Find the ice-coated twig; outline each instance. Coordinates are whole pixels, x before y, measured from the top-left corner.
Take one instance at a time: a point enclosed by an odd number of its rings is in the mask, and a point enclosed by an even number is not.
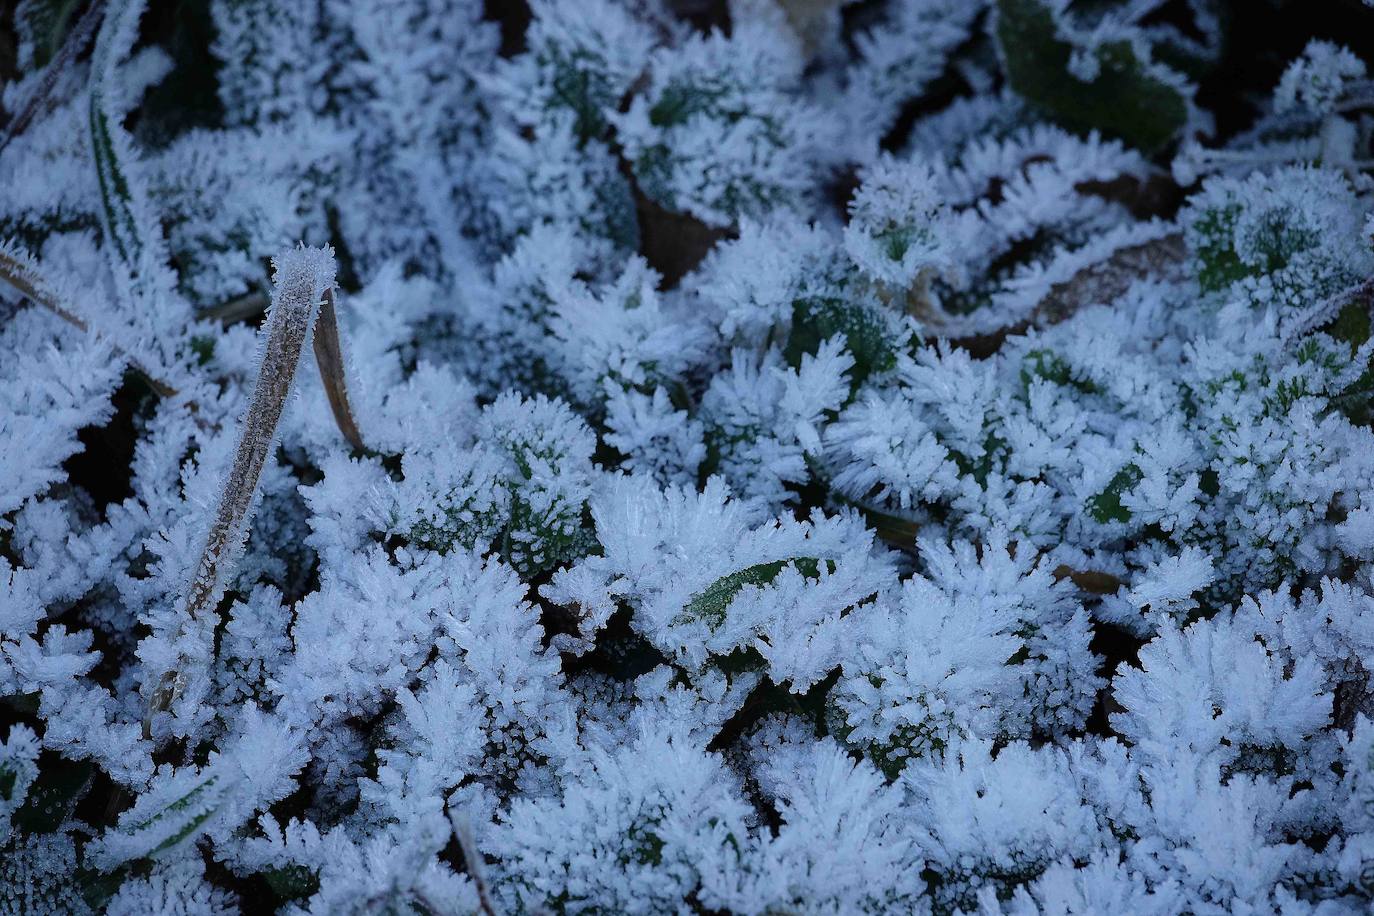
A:
[[[497,916],[497,911],[491,899],[481,854],[477,848],[469,816],[465,814],[461,815],[450,809],[448,815],[462,854],[467,872],[474,885],[478,895],[480,909],[485,916]]]
[[[274,293],[263,333],[264,341],[258,377],[241,426],[233,460],[196,567],[188,583],[183,618],[192,620],[213,610],[223,591],[245,540],[257,498],[259,477],[276,437],[277,426],[288,397],[306,340],[310,335],[318,305],[334,284],[336,268],[332,248],[300,248],[288,251],[274,259]],[[150,736],[153,716],[170,708],[182,685],[182,674],[172,670],[152,689],[144,732]]]
[[[323,384],[329,403],[339,429],[352,448],[359,451],[366,451],[365,444],[353,415],[347,391],[344,361],[334,306],[334,291],[330,287],[324,293],[314,331],[313,345]]]
[[[63,296],[44,279],[36,262],[22,251],[0,243],[0,280],[36,304],[50,311],[83,332],[99,334],[66,304]],[[128,362],[129,366],[142,377],[159,396],[166,398],[174,396],[177,392],[173,386],[158,377],[131,354],[117,345],[106,341],[113,351]]]
[[[51,94],[59,76],[85,48],[96,31],[104,12],[105,0],[94,0],[69,33],[57,53],[49,62],[42,78],[30,94],[29,98],[10,123],[7,130],[0,137],[0,152],[14,139],[24,131]]]

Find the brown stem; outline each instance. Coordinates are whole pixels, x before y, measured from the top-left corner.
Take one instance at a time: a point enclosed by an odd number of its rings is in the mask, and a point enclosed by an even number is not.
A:
[[[357,451],[367,451],[352,411],[347,391],[344,362],[334,306],[334,291],[330,289],[325,292],[315,324],[313,345],[323,384],[330,406],[339,429],[352,448]]]
[[[251,319],[263,312],[269,300],[262,292],[254,291],[215,306],[207,308],[198,313],[202,317],[219,321],[225,324]]]
[[[0,279],[34,303],[50,311],[83,332],[100,335],[91,329],[88,323],[60,302],[57,296],[46,288],[30,267],[3,250],[0,250]],[[122,357],[134,371],[138,373],[160,397],[169,398],[176,395],[176,389],[156,376],[127,351],[115,344],[105,341],[115,353]]]

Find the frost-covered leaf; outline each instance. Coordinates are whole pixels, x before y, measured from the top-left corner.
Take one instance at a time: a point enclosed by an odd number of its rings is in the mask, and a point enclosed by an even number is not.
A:
[[[1152,152],[1179,136],[1189,117],[1189,89],[1180,76],[1152,61],[1141,40],[1125,36],[1081,44],[1065,31],[1063,5],[1041,0],[997,0],[997,38],[1010,83],[1017,93],[1062,125],[1081,132],[1097,131]]]

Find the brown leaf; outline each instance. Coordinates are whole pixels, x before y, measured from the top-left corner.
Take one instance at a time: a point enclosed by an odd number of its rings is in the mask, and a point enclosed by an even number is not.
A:
[[[358,451],[366,451],[365,445],[353,415],[347,392],[344,361],[338,330],[334,306],[334,291],[330,289],[325,292],[315,324],[313,345],[324,388],[337,424],[341,432],[352,448]]]

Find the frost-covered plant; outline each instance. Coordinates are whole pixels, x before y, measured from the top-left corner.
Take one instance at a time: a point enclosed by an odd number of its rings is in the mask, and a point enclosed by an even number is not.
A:
[[[7,841],[13,830],[13,814],[23,803],[38,772],[36,762],[38,746],[35,734],[25,726],[17,725],[12,727],[7,741],[0,745],[0,791],[0,816],[4,819],[3,836]]]
[[[1359,231],[1370,205],[1356,195],[1347,178],[1333,171],[1299,167],[1253,174],[1244,179],[1210,178],[1192,199],[1182,219],[1197,278],[1204,291],[1273,312],[1281,325],[1302,322],[1298,329],[1282,328],[1290,334],[1327,321],[1348,303],[1342,294],[1364,281],[1374,269],[1374,251]]]
[[[611,121],[643,72],[655,43],[654,26],[632,15],[622,4],[600,0],[585,3],[566,0],[544,0],[532,4],[525,53],[499,62],[495,73],[478,74],[510,121],[497,126],[496,141],[501,151],[493,165],[504,201],[492,214],[507,233],[520,234],[542,224],[575,224],[586,238],[630,252],[638,248],[640,227],[628,178],[619,171],[612,146]]]
[[[916,575],[905,582],[899,599],[890,608],[877,604],[860,612],[866,635],[843,665],[843,673],[832,695],[835,705],[832,728],[893,776],[910,760],[940,756],[947,747],[972,734],[1021,738],[1081,731],[1096,696],[1098,660],[1089,647],[1091,633],[1085,612],[1072,601],[1067,583],[1055,582],[1047,563],[1026,549],[1009,546],[1005,532],[993,531],[979,558],[969,543],[944,544],[924,541],[919,545],[931,577]]]
[[[1034,0],[535,0],[527,5],[454,0],[211,0],[186,17],[137,0],[22,0],[0,49],[0,555],[0,912],[372,914],[633,913],[804,914],[1357,913],[1374,904],[1374,191],[1367,13],[1347,6],[1349,48],[1314,36],[1273,86],[1234,86],[1234,62],[1265,50],[1213,2]],[[1300,23],[1300,5],[1259,5],[1246,16]]]
[[[1195,142],[1185,143],[1173,163],[1174,175],[1184,184],[1192,184],[1199,175],[1220,172],[1240,175],[1271,164],[1296,162],[1317,163],[1352,174],[1374,165],[1374,132],[1369,125],[1374,114],[1374,82],[1368,78],[1367,64],[1346,47],[1315,38],[1282,74],[1266,110],[1252,127],[1218,149],[1208,149]]]
[[[1083,8],[1066,0],[997,0],[995,34],[1008,80],[1017,93],[1071,130],[1100,129],[1149,152],[1170,142],[1194,117],[1191,98],[1195,89],[1181,69],[1216,57],[1222,42],[1218,12],[1205,3],[1188,3],[1188,29],[1156,21],[1164,0],[1148,0]]]
[[[637,183],[648,198],[668,210],[690,214],[708,225],[728,225],[742,217],[759,217],[775,209],[802,210],[826,156],[826,121],[796,93],[803,63],[794,36],[775,18],[767,24],[746,18],[728,38],[718,32],[685,38],[679,47],[660,49],[647,64],[647,87],[614,122]]]

